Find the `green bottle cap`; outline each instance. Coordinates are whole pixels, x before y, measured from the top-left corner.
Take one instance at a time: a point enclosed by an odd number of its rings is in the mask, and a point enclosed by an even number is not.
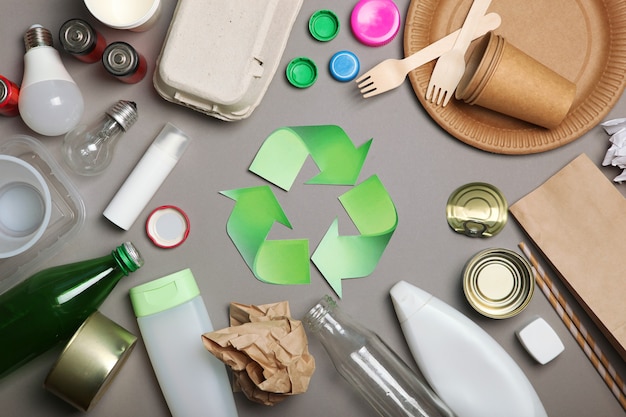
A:
[[[300,88],[307,88],[314,84],[317,78],[317,67],[313,60],[306,57],[299,57],[293,59],[288,65],[286,71],[286,75],[290,83],[294,86]]]
[[[335,38],[339,32],[340,28],[340,21],[336,14],[330,10],[319,10],[312,14],[309,20],[309,30],[312,36],[319,41],[326,42]]]
[[[161,312],[175,307],[189,301],[195,297],[201,295],[194,277],[190,269],[185,269],[180,271],[146,283],[135,287],[131,288],[129,292],[132,304],[136,317],[142,317]]]

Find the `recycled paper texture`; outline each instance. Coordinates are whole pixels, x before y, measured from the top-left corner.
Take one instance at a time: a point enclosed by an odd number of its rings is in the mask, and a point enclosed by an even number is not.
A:
[[[285,302],[257,306],[231,303],[230,318],[231,327],[204,334],[203,341],[205,348],[231,368],[233,372],[235,391],[242,391],[248,399],[266,405],[273,405],[282,401],[288,396],[305,392],[315,368],[314,358],[309,354],[307,337],[301,322],[290,318],[289,304]]]
[[[512,214],[550,262],[566,285],[625,361],[626,359],[626,264],[624,260],[624,241],[626,234],[626,199],[585,154],[578,157],[542,185],[509,208]]]

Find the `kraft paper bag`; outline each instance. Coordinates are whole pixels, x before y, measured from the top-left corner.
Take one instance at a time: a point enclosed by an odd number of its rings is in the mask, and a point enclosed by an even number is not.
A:
[[[622,357],[626,361],[626,281],[626,201],[616,187],[586,155],[582,154],[539,187],[511,206],[510,211],[515,218],[552,265],[564,283]]]

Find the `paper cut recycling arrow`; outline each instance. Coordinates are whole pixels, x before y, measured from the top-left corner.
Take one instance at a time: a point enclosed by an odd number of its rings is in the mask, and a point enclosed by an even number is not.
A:
[[[284,127],[273,132],[264,142],[249,169],[261,177],[283,189],[289,191],[307,158],[310,155],[320,170],[319,174],[305,183],[310,184],[341,185],[355,185],[371,144],[372,138],[357,149],[351,140],[339,126],[331,125],[318,126]]]
[[[360,234],[355,236],[340,236],[338,232],[338,219],[334,220],[311,259],[338,296],[342,297],[341,279],[365,277],[373,272],[397,226],[397,211],[389,195],[377,176],[373,175],[338,198]],[[254,275],[261,281],[276,284],[304,284],[310,282],[308,239],[267,240],[274,222],[278,222],[291,229],[291,225],[269,185],[223,191],[222,194],[236,201],[235,205],[227,223],[227,232]],[[272,133],[263,144],[250,167],[250,171],[285,190],[290,189],[306,159],[310,154],[320,170],[320,174],[309,180],[306,184],[355,185],[370,147],[372,139],[357,149],[341,127],[332,125],[281,128]]]

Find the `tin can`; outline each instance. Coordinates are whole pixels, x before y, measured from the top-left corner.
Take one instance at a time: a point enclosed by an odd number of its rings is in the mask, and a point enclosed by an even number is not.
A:
[[[463,289],[468,302],[476,311],[485,316],[496,319],[500,319],[512,317],[521,312],[529,303],[534,292],[534,280],[531,267],[523,257],[511,250],[500,248],[492,248],[481,251],[468,261],[465,267],[463,275]]]
[[[87,318],[68,343],[47,376],[44,383],[45,388],[81,411],[88,411],[97,403],[121,368],[135,346],[137,338],[126,330],[97,311]]]
[[[503,229],[507,221],[508,213],[508,204],[502,192],[493,185],[481,182],[474,182],[459,187],[450,195],[446,207],[446,215],[449,226],[456,232],[472,237],[490,237],[495,235]]]
[[[86,63],[93,63],[101,60],[104,51],[106,47],[106,39],[87,22],[81,19],[70,19],[61,26],[59,33],[59,38],[62,49],[76,58]]]
[[[18,105],[19,91],[19,87],[14,83],[1,75],[0,76],[0,114],[7,116],[17,116],[19,113]]]
[[[143,79],[147,72],[147,60],[130,45],[124,42],[115,42],[108,45],[105,50],[102,59],[103,65],[108,72],[119,80],[126,83],[131,84],[137,83]]]

